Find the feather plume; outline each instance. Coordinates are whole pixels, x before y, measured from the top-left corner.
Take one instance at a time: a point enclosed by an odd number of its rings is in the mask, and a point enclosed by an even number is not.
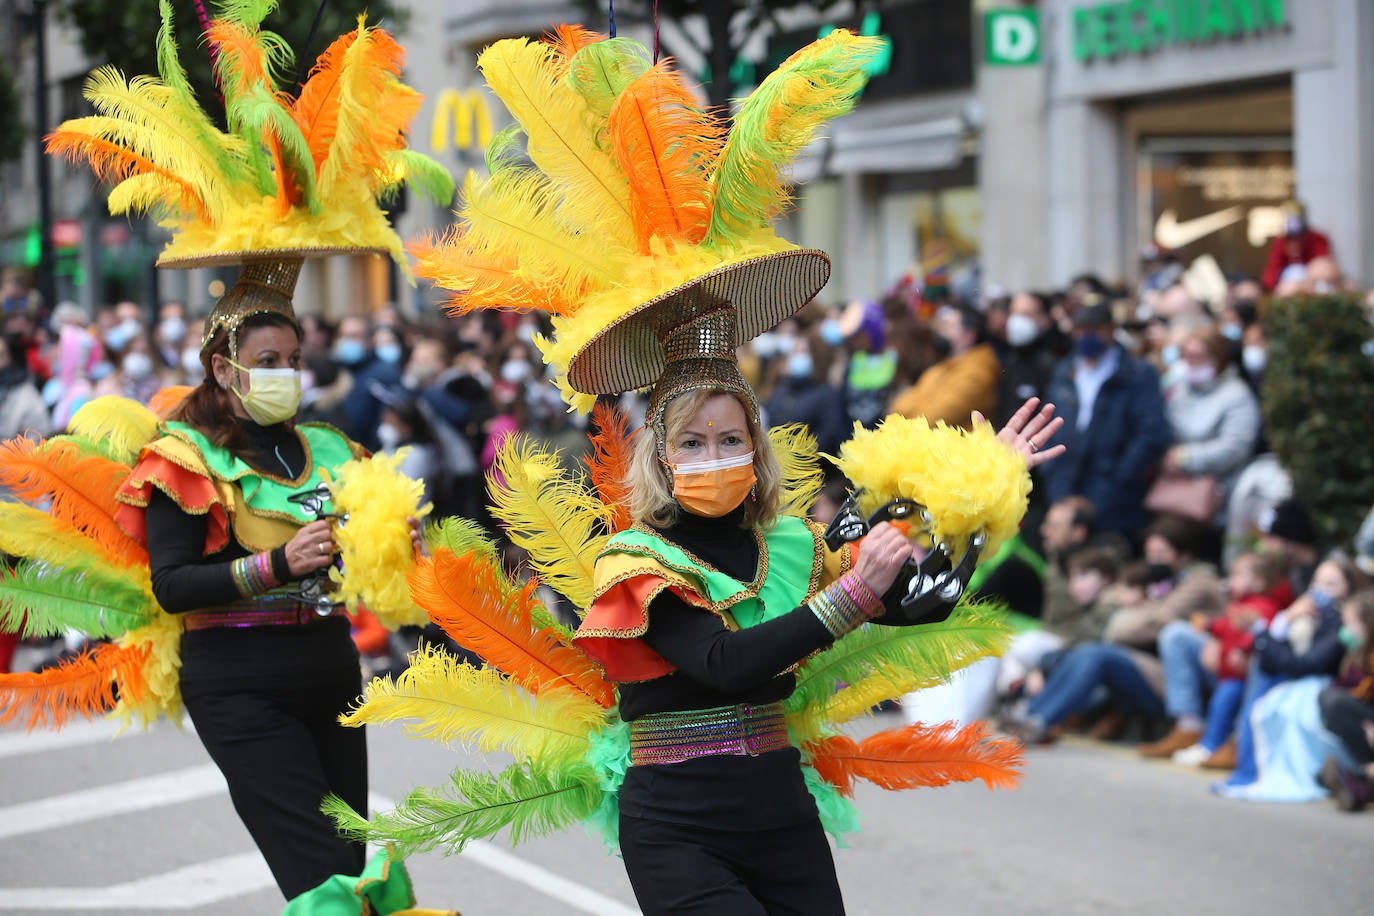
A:
[[[274,163],[274,180],[279,204],[283,215],[294,205],[303,205],[313,214],[320,213],[321,207],[316,188],[315,169],[308,143],[279,94],[272,93],[264,83],[247,89],[227,105],[233,119],[265,139],[272,152]]]
[[[146,727],[162,717],[174,722],[179,721],[182,711],[179,676],[181,662],[180,649],[183,626],[180,617],[159,610],[148,623],[117,638],[117,644],[137,657],[140,652],[144,658],[143,664],[125,666],[119,671],[120,699],[111,714],[127,725],[135,721]]]
[[[393,195],[402,182],[412,189],[423,194],[437,204],[447,207],[451,204],[455,188],[453,177],[445,167],[429,157],[409,149],[400,149],[387,152],[384,157],[384,168],[388,176],[389,184],[382,189],[382,196]]]
[[[591,425],[596,431],[590,438],[592,452],[584,458],[589,470],[592,485],[609,514],[605,520],[612,534],[626,529],[633,523],[628,509],[629,489],[627,480],[634,447],[634,435],[629,428],[629,420],[626,414],[604,403],[598,403],[592,410]]]
[[[421,104],[421,96],[398,80],[404,61],[404,49],[387,33],[379,29],[368,29],[360,16],[357,37],[344,51],[339,81],[337,122],[328,153],[319,173],[320,193],[326,204],[336,196],[358,191],[349,181],[358,181],[357,176],[369,176],[365,190],[370,194],[377,190],[378,179],[384,172],[386,152],[403,148],[405,131]]]
[[[12,673],[0,674],[0,725],[21,722],[28,731],[36,727],[59,728],[75,715],[91,719],[110,710],[115,704],[116,683],[125,680],[124,676],[139,669],[146,661],[146,650],[137,648],[129,649],[110,643],[101,643],[80,655],[40,672]]]
[[[824,471],[820,462],[817,441],[804,424],[797,423],[770,428],[768,433],[772,449],[781,466],[781,502],[784,514],[804,518],[808,516],[824,484]]]
[[[595,557],[610,535],[606,532],[607,507],[578,480],[564,471],[557,456],[544,451],[523,435],[510,438],[498,453],[489,484],[494,510],[505,523],[509,539],[529,552],[531,565],[545,583],[564,596],[577,608],[587,608],[592,598]]]
[[[335,39],[317,59],[292,108],[292,115],[305,137],[317,170],[322,166],[327,157],[338,127],[339,106],[344,60],[348,50],[357,39],[359,33],[357,29]]]
[[[56,441],[41,445],[22,438],[0,443],[0,483],[28,502],[51,499],[53,515],[91,538],[118,563],[147,565],[147,552],[119,528],[113,517],[116,509],[115,494],[131,470],[126,466],[96,457],[83,457],[73,443]]]
[[[472,840],[488,837],[509,827],[512,844],[559,830],[588,816],[599,804],[602,794],[593,770],[584,766],[564,768],[551,772],[531,764],[517,763],[499,773],[454,771],[445,789],[420,788],[412,792],[391,811],[376,814],[370,822],[351,810],[339,797],[326,797],[321,809],[334,820],[343,834],[357,840],[392,845],[404,857],[443,845],[458,853]]]
[[[216,52],[215,72],[217,82],[228,110],[244,96],[264,87],[272,95],[278,88],[278,77],[294,60],[292,49],[279,34],[259,28],[261,20],[238,21],[222,14],[212,22],[206,38]],[[230,109],[230,125],[236,118]]]
[[[498,130],[493,136],[484,154],[484,160],[489,174],[498,172],[505,168],[520,167],[525,158],[524,147],[526,138],[522,126],[517,122],[513,122]]]
[[[885,699],[948,680],[952,672],[985,656],[1001,654],[1009,634],[999,611],[991,607],[971,604],[959,606],[945,622],[907,627],[870,626],[852,632],[804,664],[797,673],[797,688],[786,702],[794,727],[803,735],[811,734],[819,721],[843,722],[870,709],[873,702],[860,706],[870,695]],[[864,685],[859,689],[835,691],[839,684]]]
[[[69,432],[95,440],[104,440],[110,453],[120,456],[116,460],[132,465],[142,447],[152,441],[158,434],[158,418],[151,410],[134,400],[115,396],[107,396],[94,399],[81,406],[72,416],[68,425]]]
[[[807,747],[812,756],[811,763],[822,776],[848,796],[852,796],[855,779],[865,779],[885,789],[894,790],[938,786],[981,779],[990,788],[1013,788],[1019,781],[1023,759],[1020,744],[1012,739],[994,738],[983,723],[976,722],[961,729],[954,721],[934,726],[913,725],[877,733],[858,743],[846,736],[835,736]]]
[[[439,238],[432,235],[414,240],[406,246],[416,261],[416,274],[456,292],[445,301],[444,308],[451,315],[460,316],[479,308],[498,308],[503,310],[530,311],[540,310],[558,314],[567,313],[567,300],[563,290],[551,284],[539,284],[521,274],[516,257],[503,255],[477,256],[470,254],[464,240],[465,230],[459,226],[449,226]]]
[[[406,721],[406,734],[445,743],[459,742],[477,752],[503,751],[519,759],[537,759],[545,766],[559,766],[575,762],[588,752],[588,734],[605,723],[605,709],[583,695],[560,687],[542,692],[536,704],[530,695],[494,669],[476,668],[435,647],[416,652],[409,667],[396,679],[376,678],[367,686],[361,705],[339,718],[342,724],[356,726]]]
[[[431,554],[444,550],[456,556],[473,553],[494,561],[498,558],[496,543],[482,526],[472,520],[459,516],[449,516],[427,524],[424,530],[424,540],[426,547]]]
[[[191,214],[200,219],[208,219],[208,212],[198,189],[189,182],[145,157],[99,136],[85,132],[86,117],[67,121],[45,139],[47,153],[64,157],[70,162],[80,160],[88,163],[99,180],[115,183],[122,189],[132,177],[144,179],[143,183],[130,186],[110,206],[112,213],[136,212],[156,210],[156,205],[170,203],[182,212]],[[92,119],[94,127],[98,127],[102,119]],[[155,192],[141,190],[148,187],[155,188]]]
[[[194,390],[194,386],[184,385],[177,385],[164,387],[149,399],[147,407],[160,419],[166,419],[175,408]]]
[[[0,502],[0,553],[17,557],[41,560],[56,566],[79,570],[89,570],[101,578],[122,578],[132,583],[146,595],[151,595],[149,569],[143,565],[121,566],[106,554],[99,545],[71,526],[36,508],[18,502]]]
[[[22,630],[24,637],[61,635],[70,628],[94,637],[116,636],[146,623],[156,610],[152,600],[135,579],[93,567],[64,567],[41,561],[24,560],[7,574],[0,574],[0,626],[11,632]]]
[[[804,150],[824,123],[851,110],[867,79],[864,68],[882,48],[882,39],[856,36],[844,30],[837,30],[795,53],[763,81],[741,106],[721,156],[715,179],[715,190],[710,227],[703,243],[714,248],[722,248],[770,223],[791,197],[786,167]]]
[[[122,453],[109,442],[103,439],[71,434],[59,434],[47,437],[46,443],[63,442],[73,445],[82,457],[96,457],[128,466]]]
[[[597,145],[598,122],[584,99],[557,76],[556,50],[545,44],[521,38],[498,41],[480,54],[478,65],[493,92],[500,98],[527,134],[529,158],[562,189],[560,214],[567,224],[601,238],[603,248],[614,242],[628,249],[636,245],[627,183],[609,152]]]
[[[610,111],[607,126],[608,140],[630,185],[630,208],[642,254],[650,251],[649,240],[656,236],[695,245],[702,239],[710,220],[712,197],[710,177],[721,148],[724,132],[720,123],[705,110],[667,58],[631,82],[617,98]]]
[[[214,131],[201,111],[195,110],[207,124],[199,124],[179,103],[179,97],[152,77],[140,76],[127,81],[112,67],[94,69],[88,79],[85,95],[102,115],[83,119],[83,129],[92,135],[119,145],[165,169],[193,188],[212,220],[218,220],[223,212],[229,189],[237,181],[249,181],[250,175],[243,163],[247,145],[239,138]]]
[[[566,76],[569,86],[585,100],[594,117],[604,120],[608,116],[615,101],[628,85],[650,67],[648,52],[642,44],[626,38],[611,38],[587,46],[579,50],[571,59]]]
[[[589,45],[602,41],[607,37],[578,24],[560,23],[545,38],[545,42],[554,48],[554,72],[561,76],[565,74],[571,61],[578,52]]]
[[[459,557],[442,550],[417,562],[410,575],[411,596],[447,634],[535,695],[559,687],[577,690],[607,709],[614,703],[614,692],[597,667],[571,643],[566,630],[536,625],[531,612],[536,608],[547,614],[534,592],[537,585],[532,582],[518,588],[507,582],[493,558],[471,553]]]

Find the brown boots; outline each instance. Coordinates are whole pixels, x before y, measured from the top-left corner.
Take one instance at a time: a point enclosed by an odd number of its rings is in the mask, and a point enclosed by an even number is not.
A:
[[[1176,726],[1159,741],[1141,745],[1138,750],[1141,755],[1147,758],[1170,758],[1175,751],[1190,747],[1198,743],[1202,734],[1201,729],[1183,729]]]

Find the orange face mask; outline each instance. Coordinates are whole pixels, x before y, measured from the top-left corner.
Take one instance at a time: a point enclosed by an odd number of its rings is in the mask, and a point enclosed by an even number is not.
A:
[[[698,462],[673,466],[674,483],[673,496],[683,508],[695,515],[712,518],[722,517],[737,508],[748,495],[756,480],[753,464],[753,451],[745,455],[712,461]]]

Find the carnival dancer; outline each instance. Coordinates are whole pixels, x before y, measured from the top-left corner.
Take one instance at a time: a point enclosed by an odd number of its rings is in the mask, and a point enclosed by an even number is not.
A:
[[[368,865],[364,847],[341,836],[319,807],[325,795],[337,794],[366,809],[367,752],[364,734],[337,724],[360,691],[359,660],[341,604],[363,600],[397,626],[414,606],[384,597],[386,578],[403,580],[418,542],[421,484],[406,480],[330,426],[294,423],[301,397],[301,332],[291,300],[305,258],[342,253],[401,255],[401,243],[375,200],[403,180],[420,182],[446,201],[453,185],[442,167],[406,149],[404,131],[421,98],[399,80],[404,52],[387,33],[360,23],[326,49],[296,99],[280,92],[272,75],[290,60],[281,38],[260,27],[273,2],[257,3],[227,3],[207,32],[230,131],[222,133],[191,94],[173,42],[171,5],[163,1],[157,56],[162,78],[126,78],[109,67],[93,71],[85,92],[101,115],[64,122],[48,140],[49,150],[88,161],[99,176],[116,179],[110,211],[152,210],[174,231],[159,267],[242,264],[238,279],[209,315],[199,353],[206,378],[159,417],[121,399],[96,400],[73,417],[73,434],[32,449],[10,443],[8,474],[27,498],[52,497],[53,517],[15,511],[9,520],[44,536],[22,575],[0,587],[6,617],[29,611],[30,626],[49,626],[87,608],[79,628],[118,639],[54,672],[2,680],[6,718],[26,717],[29,727],[111,709],[142,721],[187,710],[206,749],[225,777],[233,803],[294,913],[407,913],[414,902],[402,862],[384,854]],[[391,516],[367,516],[366,501]],[[350,510],[352,527],[336,524]]]
[[[515,841],[584,818],[619,850],[644,913],[838,913],[843,907],[825,834],[856,829],[845,796],[859,777],[893,789],[981,778],[990,786],[1014,784],[1020,746],[988,735],[983,726],[909,726],[856,742],[834,729],[882,699],[947,678],[953,669],[997,651],[1007,636],[994,611],[958,603],[977,557],[1016,529],[1030,487],[1026,469],[1057,454],[1037,450],[1057,428],[1051,407],[1027,403],[998,437],[981,419],[969,433],[894,417],[841,450],[839,463],[860,489],[829,532],[803,519],[821,483],[814,440],[793,430],[763,430],[757,400],[734,359],[737,347],[795,313],[827,283],[830,259],[777,237],[769,222],[789,200],[785,169],[824,121],[851,108],[878,42],[837,31],[786,60],[741,106],[728,133],[671,68],[636,43],[563,26],[546,42],[502,40],[482,53],[478,66],[519,123],[534,170],[501,141],[490,152],[491,176],[468,179],[458,228],[438,245],[420,247],[420,272],[456,292],[452,307],[542,308],[553,313],[553,339],[538,342],[570,404],[585,408],[598,395],[652,387],[645,427],[633,442],[609,412],[599,414],[592,494],[537,448],[518,439],[498,459],[494,509],[544,580],[564,594],[584,618],[574,635],[500,570],[493,546],[462,525],[441,526],[411,576],[412,595],[436,623],[485,658],[485,670],[426,653],[396,680],[376,679],[350,723],[408,720],[418,734],[512,753],[517,762],[501,772],[455,772],[448,790],[420,790],[368,822],[337,802],[329,807],[351,833],[413,850],[463,845],[508,826]]]

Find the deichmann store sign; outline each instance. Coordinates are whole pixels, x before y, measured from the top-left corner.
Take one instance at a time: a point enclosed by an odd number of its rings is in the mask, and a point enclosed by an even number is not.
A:
[[[1166,47],[1190,45],[1237,38],[1283,29],[1289,26],[1284,0],[1120,0],[1075,8],[1072,12],[1074,58],[1081,61],[1147,53]]]

